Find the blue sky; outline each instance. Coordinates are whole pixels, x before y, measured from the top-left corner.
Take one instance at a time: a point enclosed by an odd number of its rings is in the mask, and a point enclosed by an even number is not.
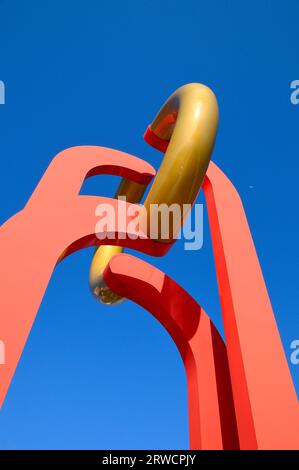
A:
[[[299,338],[298,303],[298,141],[299,107],[290,103],[290,82],[299,78],[298,58],[298,1],[258,0],[243,2],[236,0],[137,1],[91,0],[80,2],[75,0],[11,2],[0,0],[0,78],[6,85],[6,104],[0,106],[1,202],[0,213],[1,223],[23,207],[53,156],[62,149],[73,145],[92,144],[117,148],[142,157],[157,167],[162,156],[143,142],[141,135],[165,99],[178,87],[189,82],[200,82],[212,87],[217,96],[220,109],[220,126],[213,159],[228,175],[241,194],[288,359],[291,341]],[[52,278],[0,415],[0,449],[63,448],[135,449],[140,448],[188,448],[188,433],[186,383],[183,364],[171,339],[155,319],[142,309],[129,301],[114,309],[97,304],[88,290],[88,274],[92,250],[83,250],[70,257],[57,267]],[[207,218],[205,213],[204,246],[199,252],[183,251],[183,241],[178,242],[165,258],[150,260],[188,290],[209,313],[219,329],[223,332]],[[82,193],[112,196],[118,184],[117,177],[102,176],[86,181]],[[299,392],[299,366],[290,365],[295,385]]]

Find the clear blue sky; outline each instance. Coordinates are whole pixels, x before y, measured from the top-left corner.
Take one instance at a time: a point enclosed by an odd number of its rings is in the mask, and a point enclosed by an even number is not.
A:
[[[212,87],[218,98],[220,110],[220,127],[213,159],[226,172],[238,189],[242,197],[288,358],[290,341],[299,338],[298,303],[298,200],[299,106],[290,104],[290,82],[298,78],[299,1],[257,0],[242,2],[235,0],[163,0],[106,0],[0,1],[0,79],[6,84],[6,105],[0,106],[1,222],[22,208],[53,156],[62,149],[73,145],[92,144],[117,148],[144,158],[158,168],[161,155],[143,142],[141,135],[164,100],[178,87],[189,82],[201,82]],[[183,365],[173,342],[156,320],[130,301],[114,309],[98,305],[88,291],[88,274],[92,250],[83,250],[65,260],[54,273],[0,415],[0,449],[22,448],[188,448],[186,382]],[[182,242],[178,242],[166,258],[152,261],[185,287],[209,313],[219,329],[223,331],[207,220],[205,215],[204,247],[198,252],[184,251]],[[106,176],[86,181],[83,192],[112,196],[118,183],[117,178]],[[299,392],[299,366],[290,366],[296,387]]]

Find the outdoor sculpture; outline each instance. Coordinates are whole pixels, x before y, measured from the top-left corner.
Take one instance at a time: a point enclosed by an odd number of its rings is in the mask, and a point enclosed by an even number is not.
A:
[[[138,158],[113,150],[100,147],[77,147],[65,150],[53,160],[24,209],[5,223],[0,229],[1,281],[0,312],[0,339],[5,346],[5,363],[0,365],[0,404],[2,404],[56,262],[82,247],[103,244],[115,247],[101,247],[93,261],[91,276],[92,289],[98,296],[108,292],[107,303],[124,297],[129,298],[143,306],[165,326],[177,345],[184,361],[188,385],[190,436],[190,448],[198,449],[299,449],[299,406],[272,309],[240,197],[231,182],[213,162],[208,164],[217,127],[217,108],[212,93],[203,85],[193,84],[182,88],[188,96],[188,106],[193,106],[190,90],[208,95],[208,103],[202,99],[196,102],[193,115],[199,119],[196,123],[188,122],[187,135],[182,131],[186,116],[184,99],[180,100],[182,89],[153,123],[145,134],[146,141],[163,152],[170,146],[166,157],[188,150],[184,157],[192,155],[193,144],[203,158],[196,174],[196,181],[187,195],[182,189],[183,198],[178,202],[193,202],[203,178],[202,188],[206,198],[226,340],[226,345],[201,307],[181,287],[159,270],[135,257],[120,253],[120,246],[126,246],[157,256],[165,254],[169,249],[175,237],[164,240],[153,240],[142,228],[142,215],[140,225],[131,238],[129,233],[122,234],[116,224],[114,240],[97,237],[95,210],[98,205],[108,202],[118,211],[132,206],[130,192],[133,185],[133,198],[136,203],[155,173],[151,166]],[[118,174],[126,179],[119,190],[120,194],[129,193],[129,202],[118,202],[114,199],[77,195],[85,177],[102,173]],[[164,161],[158,175],[160,183],[149,194],[146,204],[159,199],[168,180],[168,174],[163,173]],[[180,172],[182,160],[175,160],[181,164],[173,170]],[[92,271],[99,265],[100,272]]]

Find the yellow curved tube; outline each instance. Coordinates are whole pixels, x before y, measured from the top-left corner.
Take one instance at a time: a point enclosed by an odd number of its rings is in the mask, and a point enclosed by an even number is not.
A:
[[[152,204],[179,204],[182,209],[184,204],[193,204],[205,175],[209,164],[218,128],[218,107],[215,95],[209,88],[201,84],[193,83],[181,87],[172,94],[162,107],[149,128],[151,133],[164,141],[169,143],[160,167],[152,186],[144,203],[144,209],[140,217],[140,226],[150,236],[150,208]],[[90,287],[95,296],[102,302],[106,304],[119,303],[122,299],[105,286],[102,276],[103,271],[112,257],[122,251],[123,247],[107,246],[100,246],[96,251],[92,261],[90,273]],[[126,180],[122,181],[116,195],[127,195],[127,201],[136,203],[140,202],[146,187]],[[157,232],[157,239],[161,242],[172,243],[180,227],[169,227],[169,235],[166,239],[161,236],[160,226]]]

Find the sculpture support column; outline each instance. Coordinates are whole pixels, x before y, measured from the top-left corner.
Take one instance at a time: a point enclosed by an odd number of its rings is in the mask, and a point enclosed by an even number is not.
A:
[[[240,444],[241,449],[299,449],[299,410],[297,398],[268,294],[241,200],[234,186],[219,168],[211,162],[203,186],[207,204],[224,325]]]

